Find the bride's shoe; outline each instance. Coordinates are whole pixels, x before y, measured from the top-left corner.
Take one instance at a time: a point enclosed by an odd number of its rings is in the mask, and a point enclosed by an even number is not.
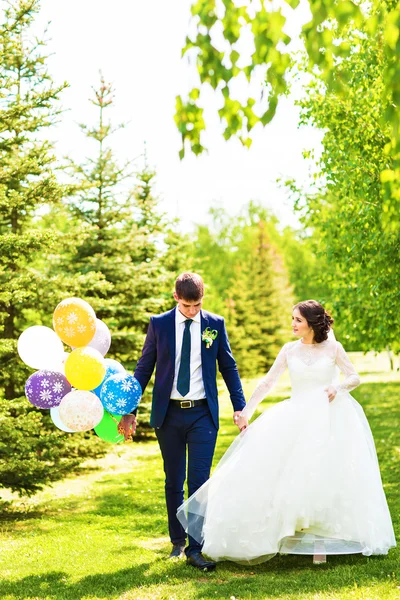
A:
[[[324,554],[314,554],[313,557],[313,564],[324,564],[327,562],[326,555]]]

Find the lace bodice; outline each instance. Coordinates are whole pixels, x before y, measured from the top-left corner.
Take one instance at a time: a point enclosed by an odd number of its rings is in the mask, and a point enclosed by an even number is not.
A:
[[[360,378],[340,342],[329,339],[319,344],[305,344],[300,340],[288,343],[284,345],[266,376],[261,379],[246,406],[241,414],[250,419],[259,403],[267,396],[285,370],[289,367],[293,396],[294,398],[297,393],[302,394],[325,388],[331,384],[338,391],[351,391],[360,384]],[[340,383],[336,381],[337,377],[337,367],[345,377]]]

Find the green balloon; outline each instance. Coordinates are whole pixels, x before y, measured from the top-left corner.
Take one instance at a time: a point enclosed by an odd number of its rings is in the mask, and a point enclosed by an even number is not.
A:
[[[111,443],[118,443],[124,441],[124,436],[118,433],[118,424],[122,418],[122,415],[114,415],[104,411],[104,415],[102,419],[98,425],[93,429],[99,437],[104,440]]]

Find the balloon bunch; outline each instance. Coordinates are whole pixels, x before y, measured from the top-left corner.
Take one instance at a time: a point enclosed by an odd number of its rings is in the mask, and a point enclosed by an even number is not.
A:
[[[87,431],[93,428],[99,437],[111,442],[119,442],[125,438],[116,431],[122,416],[136,409],[140,400],[142,392],[139,382],[116,360],[104,358],[111,346],[111,334],[106,324],[97,318],[93,309],[86,301],[78,298],[69,298],[59,303],[53,314],[53,329],[43,326],[32,326],[25,330],[18,339],[18,353],[23,362],[30,367],[38,370],[29,377],[25,386],[26,397],[34,405],[42,409],[50,409],[50,415],[55,425],[60,429],[67,432]],[[71,352],[65,352],[63,342],[71,347]]]

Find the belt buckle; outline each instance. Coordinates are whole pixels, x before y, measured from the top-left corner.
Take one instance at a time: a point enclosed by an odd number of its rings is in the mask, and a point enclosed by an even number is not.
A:
[[[187,409],[185,408],[191,408],[192,406],[192,401],[190,400],[186,400],[188,401],[181,401],[180,404],[181,408]]]

